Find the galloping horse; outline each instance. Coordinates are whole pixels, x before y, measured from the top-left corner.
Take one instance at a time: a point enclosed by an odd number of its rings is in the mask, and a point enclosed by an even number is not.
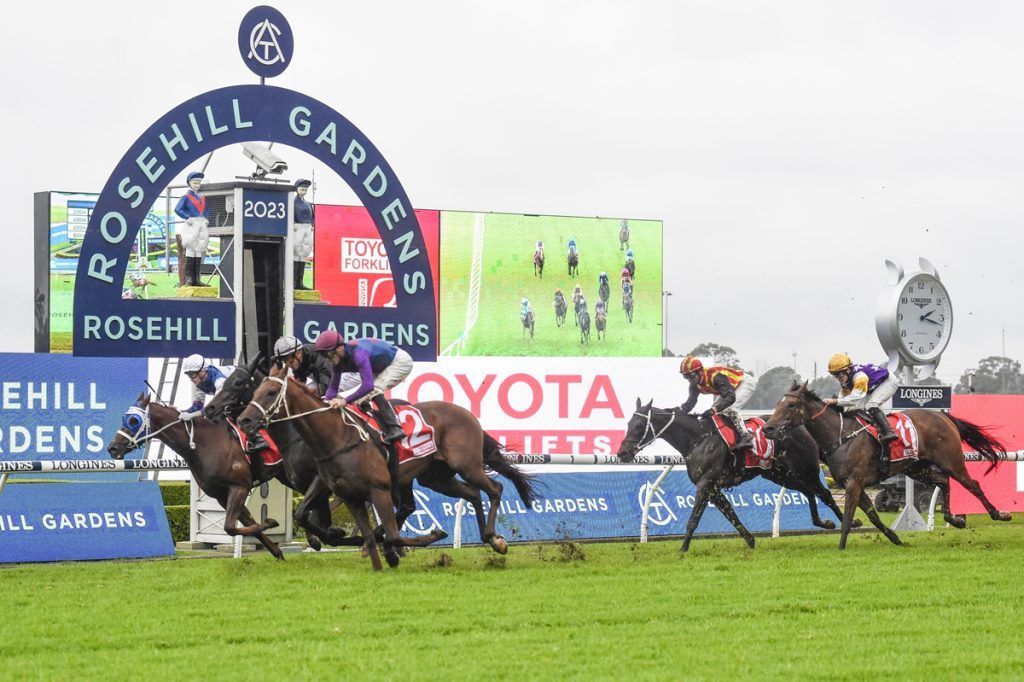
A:
[[[620,223],[619,235],[618,236],[620,244],[620,252],[625,248],[629,248],[629,228],[628,221],[622,220]]]
[[[556,319],[556,326],[560,327],[564,323],[568,306],[565,297],[561,290],[556,290],[554,297],[554,303]]]
[[[330,409],[312,392],[293,379],[287,379],[287,368],[276,367],[256,391],[250,405],[239,415],[238,424],[249,433],[273,421],[293,420],[302,437],[313,448],[319,475],[316,480],[346,503],[366,541],[375,570],[380,570],[380,560],[364,503],[371,502],[382,520],[385,556],[392,567],[398,564],[397,546],[424,546],[444,537],[442,530],[420,539],[401,538],[397,531],[416,508],[411,486],[414,480],[445,495],[464,499],[471,503],[476,514],[481,539],[502,555],[507,552],[507,542],[493,530],[503,487],[485,473],[484,465],[511,480],[527,505],[534,499],[530,478],[502,458],[499,444],[482,430],[476,418],[464,408],[436,400],[415,405],[432,429],[439,449],[433,454],[405,461],[400,465],[399,484],[401,503],[397,519],[391,505],[390,479],[378,436],[350,411]],[[480,494],[482,489],[487,494],[490,504],[486,520]],[[308,496],[295,515],[306,516]]]
[[[345,530],[331,525],[330,494],[322,485],[314,489],[315,496],[311,496],[308,491],[313,486],[317,473],[317,465],[312,451],[291,422],[274,422],[268,426],[268,432],[281,451],[286,486],[305,494],[310,512],[309,520],[296,517],[296,522],[306,530],[308,545],[319,552],[323,543],[336,546],[363,545],[362,538],[345,538]],[[257,385],[265,378],[265,374],[257,369],[262,361],[262,355],[258,355],[247,366],[240,366],[228,377],[220,390],[202,411],[206,417],[216,423],[225,417],[232,418],[244,408],[252,398]]]
[[[526,331],[529,330],[531,341],[534,337],[535,313],[533,310],[529,310],[526,316],[521,316],[521,320],[523,328],[522,337],[525,338]]]
[[[595,311],[595,324],[598,340],[605,339],[606,335],[607,313],[602,309]]]
[[[963,528],[967,524],[963,516],[953,516],[949,510],[949,477],[953,478],[980,500],[994,520],[1009,521],[1010,514],[997,510],[986,497],[980,486],[969,474],[965,466],[961,443],[965,443],[994,465],[1005,450],[1003,445],[976,425],[948,414],[923,410],[909,410],[905,412],[916,428],[919,438],[919,460],[908,459],[892,463],[883,469],[879,456],[882,445],[856,419],[845,417],[841,411],[828,405],[805,384],[795,384],[778,402],[773,415],[766,425],[765,434],[770,438],[782,438],[802,424],[817,442],[835,479],[845,486],[846,497],[839,548],[845,549],[848,534],[857,506],[861,507],[875,526],[894,544],[902,544],[898,536],[881,522],[865,488],[884,478],[901,473],[933,482],[942,492],[945,519],[952,527]]]
[[[568,276],[572,277],[578,274],[578,270],[579,256],[577,251],[570,251],[567,256],[568,270]]]
[[[600,300],[607,303],[610,297],[610,286],[607,280],[604,280],[600,282],[598,294]]]
[[[146,440],[156,438],[180,455],[185,460],[196,483],[206,494],[215,499],[226,511],[224,530],[229,535],[255,536],[278,561],[285,558],[277,545],[265,535],[264,531],[279,526],[278,522],[270,518],[258,524],[244,504],[254,482],[249,463],[237,438],[224,427],[203,419],[195,419],[185,422],[178,418],[179,408],[151,401],[149,395],[141,393],[134,405],[128,409],[122,420],[122,426],[106,448],[112,458],[120,460],[130,451],[141,447]],[[238,529],[239,518],[246,525]]]
[[[713,502],[733,525],[751,548],[755,539],[742,524],[728,499],[722,491],[759,475],[786,488],[799,491],[807,497],[812,523],[819,528],[835,529],[834,522],[820,518],[815,497],[820,498],[839,518],[841,513],[828,488],[821,482],[818,462],[819,452],[817,445],[805,430],[794,430],[779,447],[770,469],[748,468],[739,463],[723,440],[715,432],[710,420],[683,414],[677,409],[652,408],[652,402],[643,405],[638,397],[635,411],[627,426],[627,431],[617,454],[622,462],[632,462],[638,452],[660,438],[666,441],[682,454],[686,462],[687,472],[697,491],[681,550],[686,551],[708,503]]]
[[[625,312],[630,323],[633,321],[634,299],[633,301],[632,289],[624,289],[622,295],[622,305]]]
[[[544,258],[544,253],[542,249],[537,249],[534,254],[533,261],[535,277],[543,278]]]
[[[578,323],[580,328],[581,340],[581,344],[585,344],[589,345],[590,331],[590,326],[591,322],[589,314],[585,307],[579,312],[578,319]]]

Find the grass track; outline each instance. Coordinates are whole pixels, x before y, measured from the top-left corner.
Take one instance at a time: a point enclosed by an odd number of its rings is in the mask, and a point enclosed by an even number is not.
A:
[[[876,533],[854,535],[847,553],[837,552],[835,534],[760,540],[758,548],[748,552],[737,539],[696,540],[690,555],[678,557],[678,542],[587,544],[585,560],[565,562],[559,545],[513,546],[504,564],[482,548],[448,552],[454,564],[438,568],[441,549],[412,552],[399,570],[376,575],[354,554],[292,555],[281,564],[262,556],[240,560],[189,560],[25,566],[0,571],[0,679],[138,678],[159,679],[337,675],[355,679],[578,678],[840,678],[1019,678],[1024,675],[1024,648],[1018,643],[1024,616],[1018,573],[1024,559],[1024,523],[998,524],[972,516],[969,530],[904,535],[911,545],[895,548]]]

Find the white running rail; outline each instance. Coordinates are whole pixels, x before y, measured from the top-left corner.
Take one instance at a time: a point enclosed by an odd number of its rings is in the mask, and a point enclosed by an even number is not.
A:
[[[475,217],[473,236],[473,246],[465,326],[463,332],[438,355],[443,356],[460,355],[466,344],[470,331],[478,319],[480,294],[482,275],[482,264],[485,224],[485,215],[479,212]]]

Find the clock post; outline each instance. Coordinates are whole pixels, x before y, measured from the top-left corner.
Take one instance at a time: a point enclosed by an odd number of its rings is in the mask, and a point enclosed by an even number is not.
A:
[[[951,405],[951,387],[930,386],[926,389],[914,386],[916,368],[917,380],[927,379],[933,375],[949,342],[952,330],[953,314],[949,295],[934,265],[923,257],[919,259],[919,270],[908,273],[893,260],[886,260],[887,278],[879,297],[876,312],[876,330],[880,342],[888,357],[888,371],[894,376],[901,378],[901,383],[892,401],[892,408],[949,409]],[[928,525],[916,509],[913,480],[907,477],[904,509],[891,527],[895,530],[929,530]]]

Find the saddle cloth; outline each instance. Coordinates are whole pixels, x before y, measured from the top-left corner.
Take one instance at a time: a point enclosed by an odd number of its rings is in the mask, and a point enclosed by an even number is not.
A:
[[[405,437],[394,444],[398,452],[399,458],[399,463],[431,455],[438,450],[434,427],[427,423],[421,412],[413,405],[393,405],[399,424],[405,433]],[[347,407],[374,429],[380,431],[379,425],[375,418],[355,406]]]
[[[918,459],[919,439],[917,429],[907,414],[897,413],[889,413],[887,417],[892,428],[899,438],[889,444],[890,456],[890,462],[896,462],[906,459]],[[865,415],[857,414],[857,421],[877,440],[878,438],[878,429]]]
[[[754,447],[743,450],[745,468],[751,468],[770,469],[775,455],[775,444],[764,435],[765,420],[756,417],[744,420],[747,431],[752,434]],[[712,418],[718,433],[730,449],[736,444],[736,435],[730,422],[716,413]]]
[[[263,437],[268,445],[267,447],[259,451],[263,463],[268,466],[276,464],[280,462],[282,458],[281,454],[275,442],[270,436],[266,429],[261,429],[260,433]],[[226,420],[231,426],[242,447],[247,459],[251,461],[250,456],[247,450],[248,438],[246,434],[235,424],[229,420]]]

